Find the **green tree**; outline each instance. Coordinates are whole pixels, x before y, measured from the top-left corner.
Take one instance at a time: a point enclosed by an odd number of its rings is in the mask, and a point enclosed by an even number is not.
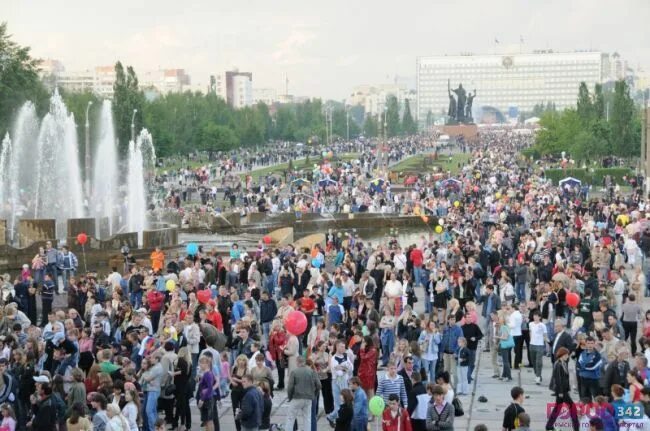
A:
[[[69,112],[73,114],[77,125],[77,136],[79,144],[79,152],[80,160],[84,160],[85,154],[85,133],[86,111],[88,106],[88,102],[92,102],[88,115],[90,124],[91,142],[97,142],[98,134],[99,130],[96,126],[98,117],[102,102],[95,94],[89,91],[81,92],[71,92],[61,91],[61,95],[66,106]],[[91,155],[93,150],[91,148]]]
[[[376,117],[368,113],[364,122],[364,133],[365,137],[372,138],[378,136],[378,132],[379,126]]]
[[[116,79],[113,88],[114,92],[113,103],[113,110],[116,127],[116,133],[119,143],[120,153],[125,154],[128,148],[128,143],[131,138],[131,128],[132,118],[135,126],[134,128],[136,135],[142,127],[142,119],[144,103],[144,96],[138,87],[138,81],[136,73],[132,67],[128,66],[126,72],[121,62],[119,60],[115,65]],[[139,114],[133,115],[135,109]]]
[[[584,125],[589,125],[594,117],[594,109],[592,104],[592,100],[590,95],[589,90],[585,82],[584,81],[580,83],[578,92],[577,107],[577,113]]]
[[[603,92],[603,88],[601,84],[595,84],[592,104],[593,110],[593,114],[596,120],[605,119],[605,100]]]
[[[231,128],[224,126],[218,125],[212,122],[207,122],[201,127],[199,137],[198,148],[211,154],[220,151],[228,151],[234,149],[240,144],[237,136]]]
[[[404,113],[402,121],[402,129],[403,133],[409,135],[413,135],[417,133],[417,125],[414,120],[412,116],[410,107],[410,103],[409,99],[405,99],[405,104]]]
[[[611,132],[611,138],[613,153],[618,156],[629,157],[639,156],[639,141],[635,139],[635,128],[634,124],[635,108],[634,103],[629,94],[629,88],[627,84],[624,80],[619,80],[615,84],[614,98],[610,116]]]
[[[17,110],[24,102],[31,100],[41,112],[47,108],[48,93],[38,77],[38,69],[39,61],[31,57],[30,48],[21,46],[13,41],[6,23],[2,22],[0,26],[0,136],[4,136],[5,132],[9,130],[12,118]]]
[[[434,125],[433,112],[430,110],[427,112],[426,123],[427,128],[429,128]]]
[[[393,137],[399,135],[401,131],[399,113],[399,107],[397,99],[393,94],[387,97],[386,125],[388,137]]]

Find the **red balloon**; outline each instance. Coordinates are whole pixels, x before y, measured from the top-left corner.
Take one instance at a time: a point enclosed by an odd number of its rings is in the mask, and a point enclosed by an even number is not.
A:
[[[77,242],[82,245],[85,245],[88,239],[87,235],[84,233],[79,233],[77,236]]]
[[[566,303],[571,307],[577,307],[580,302],[580,296],[577,294],[572,292],[568,292],[566,296]]]
[[[211,292],[209,289],[205,289],[197,292],[196,295],[197,298],[200,303],[205,304],[209,302],[211,298]]]
[[[303,312],[299,311],[291,311],[286,317],[284,321],[285,327],[287,331],[291,334],[298,336],[304,333],[307,327],[307,318]]]
[[[268,245],[269,244],[271,243],[271,237],[267,235],[263,237],[263,242]]]

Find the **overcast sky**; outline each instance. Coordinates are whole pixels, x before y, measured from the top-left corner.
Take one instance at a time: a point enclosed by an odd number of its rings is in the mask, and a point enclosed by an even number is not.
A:
[[[229,0],[110,0],[0,0],[0,21],[7,21],[17,43],[31,46],[35,57],[60,59],[68,71],[115,63],[119,59],[141,71],[162,68],[185,68],[194,83],[207,84],[209,74],[236,67],[253,73],[253,87],[273,87],[284,94],[284,75],[288,74],[290,94],[344,99],[355,85],[391,82],[396,75],[414,77],[416,56],[455,54],[462,52],[493,53],[498,38],[497,52],[519,51],[522,36],[524,51],[549,48],[559,51],[590,49],[608,52],[617,51],[635,67],[650,69],[650,0],[490,0],[486,1],[452,0]]]

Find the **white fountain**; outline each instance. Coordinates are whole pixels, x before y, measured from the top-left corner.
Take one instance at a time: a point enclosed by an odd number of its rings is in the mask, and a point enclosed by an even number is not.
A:
[[[34,218],[53,218],[64,223],[67,218],[80,218],[84,216],[82,185],[77,142],[77,133],[73,115],[69,113],[56,89],[50,103],[50,111],[43,119],[38,137],[37,170],[37,179],[34,210]],[[25,156],[34,159],[34,154],[25,154]]]
[[[76,125],[73,116],[68,111],[56,89],[50,100],[50,109],[40,124],[33,104],[29,101],[23,105],[18,113],[13,127],[4,138],[0,147],[0,218],[7,219],[11,242],[16,243],[17,220],[23,218],[48,218],[57,220],[57,235],[61,240],[67,236],[67,219],[89,216],[99,219],[108,217],[110,233],[125,232],[139,232],[141,241],[141,231],[147,227],[146,219],[147,201],[146,178],[154,174],[155,152],[150,133],[144,129],[129,147],[126,175],[121,177],[118,167],[118,157],[111,103],[107,100],[102,104],[97,135],[98,141],[92,158],[94,162],[91,186],[91,196],[85,209],[81,168],[79,160]],[[121,198],[128,202],[125,220],[118,221],[117,210]],[[120,186],[126,187],[126,192],[120,195]]]
[[[99,220],[102,218],[108,218],[109,222],[109,233],[112,234],[116,230],[115,207],[118,201],[118,183],[119,179],[118,170],[118,162],[117,145],[115,137],[115,130],[113,121],[112,106],[110,101],[105,100],[102,105],[99,124],[99,141],[94,159],[93,178],[92,184],[93,188],[91,195],[90,206],[90,214]]]
[[[151,134],[144,128],[135,141],[130,141],[129,146],[128,160],[127,189],[127,199],[126,203],[127,225],[129,232],[138,232],[141,236],[141,232],[147,228],[147,220],[146,215],[147,209],[145,177],[152,174],[152,170],[155,165],[155,153]],[[140,235],[139,242],[142,240]]]

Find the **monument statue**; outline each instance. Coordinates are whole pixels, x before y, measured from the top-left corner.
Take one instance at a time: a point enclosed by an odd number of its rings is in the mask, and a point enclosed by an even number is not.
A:
[[[473,101],[476,95],[476,90],[472,93],[467,94],[461,83],[457,88],[452,90],[450,86],[450,82],[448,79],[448,94],[449,98],[448,119],[448,124],[467,123],[473,123],[472,112],[472,107]]]
[[[456,120],[460,123],[465,122],[465,114],[466,94],[465,90],[462,86],[460,83],[457,89],[452,90],[456,95],[457,103],[457,113]]]
[[[476,95],[476,90],[475,88],[473,93],[469,93],[467,97],[466,108],[465,113],[465,117],[468,122],[472,123],[473,121],[472,109],[473,101]]]
[[[457,112],[457,108],[456,101],[453,95],[449,86],[449,81],[448,83],[449,107],[448,110],[449,121],[451,122],[455,121]]]

